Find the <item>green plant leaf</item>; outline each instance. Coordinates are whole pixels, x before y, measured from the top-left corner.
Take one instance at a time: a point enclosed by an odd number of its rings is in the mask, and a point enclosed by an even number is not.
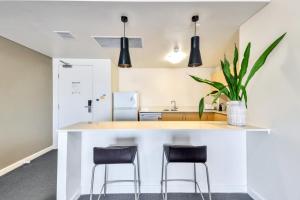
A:
[[[249,82],[253,77],[258,70],[263,66],[266,60],[275,47],[279,44],[284,37],[285,37],[286,33],[285,33],[282,35],[273,42],[262,54],[257,60],[253,66],[249,74],[245,83],[245,88],[246,88]]]
[[[249,42],[244,52],[244,56],[241,64],[241,68],[239,74],[239,79],[238,88],[239,90],[242,83],[243,78],[247,72],[248,65],[249,61],[251,46],[251,43]]]
[[[215,90],[206,95],[206,97],[211,96],[209,95],[213,95],[219,92],[218,91],[218,90]]]
[[[212,102],[213,104],[216,103],[217,99],[221,96],[222,93],[220,92],[216,94]]]
[[[222,67],[223,73],[225,77],[226,78],[228,79],[230,83],[232,83],[233,77],[230,70],[230,64],[226,57],[225,56],[224,61]]]
[[[217,94],[220,92],[218,90],[214,90],[216,91],[213,91],[205,96],[206,97]],[[215,103],[214,101],[213,103]]]
[[[200,99],[202,100],[199,101],[199,118],[201,119],[203,114],[204,108],[204,97]]]
[[[236,88],[235,86],[233,77],[230,70],[230,64],[228,60],[227,60],[225,56],[224,58],[224,62],[221,61],[222,71],[229,88],[231,94],[230,97],[231,100],[236,100],[237,97],[236,92]]]
[[[210,96],[210,95],[214,95],[214,94],[218,93],[218,90],[215,90],[209,93],[204,97],[202,97],[199,103],[199,116],[200,120],[203,114],[204,106],[204,98]]]
[[[247,109],[247,101],[248,103],[247,92],[245,86],[241,85],[242,95],[241,96],[241,100],[240,98],[241,102],[244,98],[246,107]]]
[[[219,90],[216,94],[212,102],[212,103],[216,103],[217,99],[224,93],[223,90],[227,88],[222,88],[224,89]]]
[[[236,84],[237,84],[238,75],[237,70],[237,64],[239,55],[238,52],[237,46],[235,44],[234,55],[233,62],[234,72],[234,76]]]
[[[228,84],[228,80],[227,80],[225,75],[224,74],[224,70],[223,70],[225,66],[225,63],[221,60],[220,59],[221,65],[221,66],[224,78],[225,78],[227,84]],[[228,89],[228,94],[226,95],[229,99],[233,99],[233,96],[232,98],[233,94],[234,93],[230,92],[231,87],[229,86],[231,85],[228,85],[229,91]],[[222,89],[224,88],[223,86]],[[220,88],[219,90],[221,90]]]
[[[225,88],[227,87],[223,84],[219,82],[216,82],[210,81],[206,79],[202,79],[202,78],[191,75],[188,76],[192,77],[195,81],[207,84],[219,90],[223,89],[225,86]],[[224,92],[226,96],[229,95],[229,91],[227,90],[225,91]]]

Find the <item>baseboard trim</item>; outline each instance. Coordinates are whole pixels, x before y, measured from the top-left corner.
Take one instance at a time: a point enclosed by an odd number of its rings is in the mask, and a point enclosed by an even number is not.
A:
[[[249,196],[255,200],[268,200],[265,198],[260,194],[252,188],[248,187],[248,192]]]
[[[4,168],[0,170],[0,177],[16,169],[17,168],[21,167],[22,165],[30,163],[33,160],[43,155],[52,150],[53,150],[53,146],[50,146],[46,148],[29,156],[22,159]]]

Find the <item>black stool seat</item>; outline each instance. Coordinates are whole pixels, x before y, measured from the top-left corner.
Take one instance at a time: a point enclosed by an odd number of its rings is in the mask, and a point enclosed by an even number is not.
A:
[[[195,163],[205,163],[207,160],[207,146],[194,146],[176,145],[164,145],[164,150],[166,158],[168,162],[176,162]]]
[[[96,165],[101,164],[116,164],[129,163],[133,163],[135,159],[135,156],[137,152],[137,146],[111,146],[109,147],[102,148],[98,147],[95,147],[94,150],[94,162]]]

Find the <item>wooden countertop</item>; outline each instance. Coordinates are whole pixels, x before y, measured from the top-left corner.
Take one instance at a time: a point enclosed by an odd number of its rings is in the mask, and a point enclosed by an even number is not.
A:
[[[75,124],[64,128],[59,131],[62,132],[83,132],[107,130],[166,130],[197,130],[226,131],[230,130],[235,131],[240,131],[242,130],[252,132],[259,132],[270,133],[270,129],[262,128],[254,126],[249,125],[241,127],[228,125],[227,122],[221,121],[162,121],[113,121],[113,122],[110,121],[106,122],[90,123],[84,122]]]

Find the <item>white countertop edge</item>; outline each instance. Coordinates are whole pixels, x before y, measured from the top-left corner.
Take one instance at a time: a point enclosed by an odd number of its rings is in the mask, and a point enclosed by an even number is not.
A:
[[[200,130],[215,131],[229,131],[227,130],[236,131],[257,132],[270,134],[272,130],[250,125],[243,126],[241,127],[228,125],[226,121],[207,121],[201,122],[197,121],[193,122],[191,121],[185,122],[171,121],[165,122],[167,121],[144,121],[128,122],[122,121],[124,122],[106,122],[90,123],[84,122],[75,124],[64,128],[59,130],[59,132],[96,132],[101,130],[110,131],[120,131],[124,130],[129,131],[136,131],[140,130],[159,131],[173,130],[190,131]]]
[[[123,130],[130,131],[141,131],[145,130],[150,131],[168,131],[166,130],[175,131],[195,131],[199,130],[206,131],[204,130],[213,131],[230,131],[228,130],[235,131],[245,131],[248,133],[250,132],[251,134],[256,132],[257,133],[264,133],[269,135],[271,134],[271,130],[269,129],[224,129],[226,128],[222,129],[123,129],[119,128],[121,129],[67,129],[60,130],[57,132],[61,133],[76,132],[98,132],[102,130],[107,131],[125,131]]]

